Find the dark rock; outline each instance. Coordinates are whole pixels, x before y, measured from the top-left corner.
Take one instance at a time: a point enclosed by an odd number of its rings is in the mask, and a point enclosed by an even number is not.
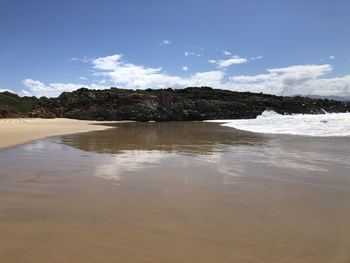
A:
[[[0,118],[18,118],[22,117],[22,115],[6,107],[1,107],[0,105]]]
[[[225,90],[214,89],[207,87],[191,87],[184,89],[174,90],[170,88],[158,90],[129,90],[113,88],[105,90],[92,90],[84,88],[71,92],[64,92],[57,98],[52,99],[42,98],[26,98],[25,101],[29,110],[24,111],[24,115],[31,117],[51,118],[60,117],[89,120],[125,120],[148,121],[187,121],[211,119],[228,119],[255,118],[265,110],[269,109],[281,114],[303,113],[310,114],[322,114],[326,112],[345,112],[350,111],[350,102],[329,100],[330,99],[313,99],[299,96],[293,97],[285,97],[245,92],[236,92]],[[17,98],[20,102],[25,98]]]

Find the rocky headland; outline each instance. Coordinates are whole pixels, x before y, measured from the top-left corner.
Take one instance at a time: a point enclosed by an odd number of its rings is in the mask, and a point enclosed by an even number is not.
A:
[[[65,92],[56,98],[19,97],[18,95],[7,92],[0,93],[0,118],[28,117],[43,118],[68,118],[84,120],[104,120],[108,121],[119,120],[152,121],[187,121],[213,119],[230,119],[255,118],[267,109],[283,114],[303,113],[308,114],[318,114],[350,111],[350,102],[325,99],[314,99],[300,96],[286,97],[246,92],[237,92],[206,87],[190,87],[185,89],[131,90],[114,88],[103,90],[93,90],[84,88],[71,92]]]

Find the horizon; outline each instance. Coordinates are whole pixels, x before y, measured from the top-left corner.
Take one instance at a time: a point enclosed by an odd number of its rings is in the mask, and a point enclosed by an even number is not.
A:
[[[0,44],[0,91],[7,90],[23,96],[54,97],[65,91],[72,91],[82,87],[93,89],[105,89],[111,87],[134,89],[184,88],[190,86],[209,86],[216,89],[224,89],[278,95],[327,96],[350,97],[350,35],[348,31],[350,3],[346,1],[311,0],[306,3],[300,0],[283,2],[250,0],[244,2],[223,0],[215,3],[197,0],[183,1],[143,1],[137,0],[125,2],[108,0],[98,1],[63,1],[51,3],[40,0],[25,2],[17,0],[0,0],[0,34],[3,39]]]

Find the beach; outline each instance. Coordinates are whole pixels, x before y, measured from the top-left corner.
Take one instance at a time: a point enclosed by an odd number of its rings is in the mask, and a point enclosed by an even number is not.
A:
[[[146,123],[118,123],[111,129],[49,137],[6,148],[0,150],[0,262],[14,263],[75,262],[136,262],[249,262],[256,263],[265,262],[344,263],[349,261],[350,181],[348,174],[350,142],[348,138],[323,138],[298,136],[257,134],[240,131],[214,123],[190,122]]]
[[[46,1],[0,0],[0,263],[350,263],[350,1],[287,0],[283,1],[197,1],[90,1],[78,0]]]
[[[91,121],[87,121],[59,118],[55,119],[23,118],[18,118],[16,119],[0,119],[0,149],[3,148],[8,147],[38,139],[53,136],[92,131],[97,131],[106,129],[110,128],[102,124],[110,123],[112,122]]]

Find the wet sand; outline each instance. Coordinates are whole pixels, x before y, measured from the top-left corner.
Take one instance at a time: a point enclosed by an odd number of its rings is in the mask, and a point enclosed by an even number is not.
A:
[[[350,183],[349,170],[350,142],[348,138],[316,138],[257,135],[242,132],[208,123],[127,123],[108,130],[50,138],[6,149],[0,150],[0,262],[69,262],[272,262],[321,262],[350,262]]]
[[[67,134],[103,130],[109,128],[102,125],[107,122],[89,121],[84,121],[68,119],[32,119],[20,118],[18,119],[0,119],[0,149],[3,148],[12,146],[34,140],[51,136],[63,135]]]

